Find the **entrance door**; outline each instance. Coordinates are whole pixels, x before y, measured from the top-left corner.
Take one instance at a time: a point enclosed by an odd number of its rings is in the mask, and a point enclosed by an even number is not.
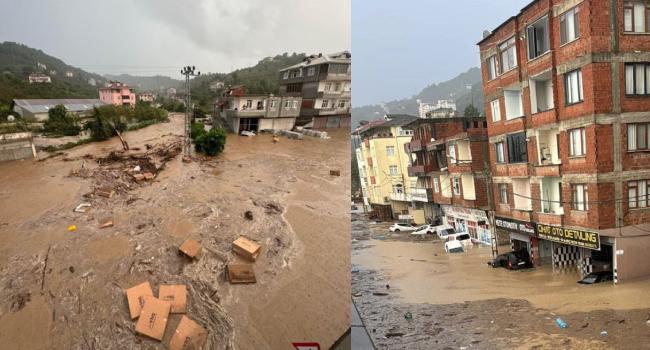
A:
[[[239,131],[252,131],[257,132],[258,130],[258,125],[259,119],[257,118],[241,118],[240,120],[239,127]]]
[[[539,241],[538,239],[539,247],[539,264],[542,265],[549,265],[552,261],[552,243],[549,241],[540,239]]]

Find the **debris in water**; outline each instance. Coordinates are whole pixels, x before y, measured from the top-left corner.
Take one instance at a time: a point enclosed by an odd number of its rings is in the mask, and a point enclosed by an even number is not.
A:
[[[67,227],[67,230],[70,232],[76,231],[77,228],[76,225],[71,225]]]
[[[75,207],[74,212],[83,213],[87,212],[91,205],[90,203],[82,203]]]
[[[111,219],[106,219],[100,224],[100,228],[105,228],[112,227],[113,225],[113,220]]]
[[[567,324],[564,320],[559,317],[555,319],[555,321],[559,328],[563,328],[561,329],[567,328],[568,325]]]
[[[602,330],[600,333],[601,336],[607,336],[608,334],[608,332],[606,330]]]
[[[169,346],[169,350],[196,349],[202,349],[207,337],[207,331],[197,323],[186,316],[183,316],[175,331],[170,341]]]
[[[376,296],[387,296],[388,294],[389,293],[381,292],[373,292],[372,294]]]
[[[227,273],[228,281],[232,284],[241,284],[256,283],[256,279],[252,265],[248,264],[228,264],[226,269]]]
[[[154,296],[150,285],[148,281],[139,284],[126,290],[126,294],[130,313],[132,319],[138,318],[140,315],[145,301],[144,296]]]
[[[144,305],[137,323],[135,329],[136,332],[147,336],[157,340],[161,341],[164,335],[171,307],[171,303],[159,299],[152,296],[143,296],[144,300]]]
[[[106,198],[112,198],[112,197],[115,193],[115,191],[110,189],[101,189],[99,188],[95,190],[95,194]]]
[[[252,211],[246,211],[244,217],[245,215],[245,218],[249,220],[253,220],[253,215]]]
[[[404,314],[404,318],[407,320],[412,320],[412,316],[411,312],[407,312]]]
[[[181,252],[192,259],[197,258],[201,251],[201,244],[198,242],[192,239],[188,239],[179,247],[179,251]]]
[[[331,176],[340,176],[340,170],[330,170],[329,172]]]
[[[235,253],[241,256],[246,259],[254,262],[260,254],[261,246],[258,244],[242,236],[235,240],[232,244],[232,248]]]
[[[171,303],[171,313],[186,313],[187,307],[187,289],[186,285],[159,285],[159,299],[163,300]]]

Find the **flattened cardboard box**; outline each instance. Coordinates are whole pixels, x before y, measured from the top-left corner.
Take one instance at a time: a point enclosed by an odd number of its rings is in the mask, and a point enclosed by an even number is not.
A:
[[[169,350],[198,350],[202,348],[207,338],[207,331],[198,324],[186,316],[183,316],[171,339],[169,346]]]
[[[150,285],[148,281],[147,281],[126,290],[126,293],[129,307],[130,315],[132,319],[138,318],[140,314],[145,301],[144,297],[149,296],[154,296]]]
[[[171,303],[156,298],[152,296],[144,296],[145,303],[139,318],[136,324],[135,330],[136,332],[158,340],[162,340],[168,320],[171,306]]]
[[[186,255],[191,258],[196,258],[201,252],[201,244],[196,241],[191,239],[187,239],[179,248],[180,251]]]
[[[167,301],[171,303],[171,313],[186,313],[187,305],[187,290],[186,285],[160,285],[159,290],[159,296],[158,296],[160,300]]]
[[[252,265],[248,264],[227,264],[227,276],[230,283],[233,284],[256,283],[256,279]]]
[[[234,252],[247,259],[251,261],[255,261],[259,255],[261,249],[260,245],[242,236],[240,237],[232,243],[232,248]]]

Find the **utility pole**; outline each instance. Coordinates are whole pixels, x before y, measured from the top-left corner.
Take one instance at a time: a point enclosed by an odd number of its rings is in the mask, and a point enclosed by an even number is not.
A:
[[[191,124],[193,109],[191,105],[190,82],[190,76],[200,76],[200,71],[195,74],[195,66],[186,66],[181,70],[181,74],[185,75],[186,91],[186,108],[184,126],[184,142],[183,146],[184,150],[184,159],[190,159],[191,155],[191,141],[190,137],[191,131]]]

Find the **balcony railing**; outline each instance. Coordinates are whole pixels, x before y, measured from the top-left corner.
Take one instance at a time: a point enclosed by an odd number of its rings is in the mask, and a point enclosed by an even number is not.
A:
[[[412,152],[416,152],[421,151],[425,148],[424,147],[422,140],[418,139],[415,139],[408,143],[409,150]]]
[[[434,171],[434,165],[430,164],[426,165],[413,165],[408,167],[407,169],[409,177],[413,177],[424,176],[428,173]]]
[[[433,202],[433,193],[432,189],[428,188],[412,188],[411,191],[411,195],[412,201],[423,202]]]
[[[390,198],[391,200],[400,201],[411,201],[412,199],[410,194],[404,193],[392,193],[390,194]]]

